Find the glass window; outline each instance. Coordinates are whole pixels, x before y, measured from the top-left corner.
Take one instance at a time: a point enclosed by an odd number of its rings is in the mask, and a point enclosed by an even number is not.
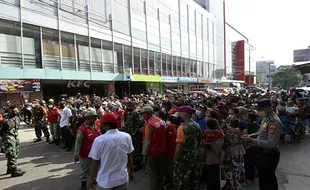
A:
[[[43,57],[44,67],[47,69],[59,69],[60,67],[60,55],[59,38],[59,34],[57,30],[48,29],[46,28],[42,28],[43,48]]]
[[[29,9],[36,12],[43,13],[45,15],[57,16],[57,1],[48,1],[34,0],[28,1],[23,1],[23,7],[26,7],[24,8]],[[9,1],[13,1],[15,0],[11,0]],[[71,15],[72,17],[72,12]]]
[[[173,76],[177,76],[177,61],[176,56],[173,56],[173,63],[172,68],[173,72]]]
[[[3,0],[4,2],[18,6],[20,5],[20,0]]]
[[[79,70],[82,71],[89,71],[90,69],[90,63],[89,46],[89,41],[87,36],[76,35],[77,50],[78,54],[78,62]]]
[[[76,70],[76,57],[74,39],[74,35],[70,33],[65,32],[61,32],[61,39],[62,57],[62,66],[64,70]]]
[[[182,72],[181,71],[181,76],[185,77],[187,75],[185,74],[186,68],[186,59],[184,58],[182,58],[181,66]]]
[[[140,49],[138,48],[134,48],[134,74],[141,74],[141,70],[139,69],[141,69],[140,65],[141,67],[140,62]]]
[[[160,51],[160,47],[159,28],[159,21],[152,18],[148,18],[148,45],[149,49],[155,51],[159,52]]]
[[[191,66],[191,77],[196,77],[197,75],[197,61],[195,60],[191,60],[192,65]]]
[[[177,57],[177,76],[182,76],[181,73],[181,66],[182,68],[181,63],[181,58],[179,57]]]
[[[22,65],[21,46],[20,40],[21,32],[20,24],[15,22],[11,22],[6,20],[0,20],[0,40],[1,64],[2,66],[19,67],[19,69]]]
[[[132,37],[136,39],[141,40],[145,42],[146,42],[146,24],[145,15],[137,12],[133,10],[132,13],[132,24],[131,22],[132,28]]]
[[[155,19],[158,19],[158,7],[157,7],[159,3],[155,0],[148,0],[146,1],[147,5],[147,15]]]
[[[159,53],[155,53],[155,67],[156,69],[155,74],[157,75],[161,75],[161,54]]]
[[[142,74],[146,75],[147,73],[148,75],[148,57],[147,53],[148,54],[147,50],[141,50],[141,56],[142,70]]]
[[[112,42],[108,41],[106,41],[102,40],[102,51],[103,55],[102,60],[103,58],[103,70],[104,72],[108,72],[113,73],[114,71],[113,59],[116,64],[115,68],[116,72],[118,70],[117,63],[117,54],[115,51],[114,55],[114,59],[113,56],[113,46]]]
[[[124,65],[125,69],[128,68],[132,68],[132,48],[129,46],[124,45]]]
[[[121,33],[129,35],[130,34],[129,21],[129,17],[128,0],[119,0],[115,1],[115,0],[113,2],[113,23],[113,29]]]
[[[162,72],[164,76],[168,76],[168,70],[167,67],[168,69],[167,64],[167,55],[166,54],[162,54]]]
[[[172,76],[172,59],[171,55],[167,55],[167,76]]]
[[[155,75],[155,67],[154,62],[155,64],[154,60],[154,57],[155,55],[153,51],[149,51],[149,74],[151,75]]]
[[[203,63],[199,61],[197,63],[197,75],[198,77],[202,77],[203,75]]]
[[[190,77],[191,75],[191,65],[192,65],[190,60],[186,58],[185,59],[185,67],[186,65],[185,70],[185,75],[186,77]]]
[[[131,7],[134,11],[138,11],[140,13],[145,14],[144,1],[140,0],[131,0]]]
[[[32,25],[27,24],[23,24],[23,45],[24,63],[24,67],[37,68],[42,68],[41,51],[41,46],[40,31],[40,27]]]
[[[90,0],[88,1],[89,15],[91,24],[98,27],[102,27],[102,26],[106,27],[110,27],[110,21],[111,7],[110,2],[112,0],[99,0],[101,1],[95,0]]]
[[[122,44],[115,43],[114,48],[115,48],[115,52],[117,57],[116,60],[117,58],[116,64],[117,62],[117,66],[118,70],[117,68],[118,73],[122,73],[123,71],[123,52],[122,54],[123,49]]]
[[[102,72],[102,55],[101,44],[101,40],[99,39],[91,38],[91,57],[92,71],[95,72]]]

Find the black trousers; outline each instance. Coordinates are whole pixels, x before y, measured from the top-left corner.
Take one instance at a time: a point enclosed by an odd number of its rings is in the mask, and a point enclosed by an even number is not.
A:
[[[62,134],[63,139],[65,143],[65,147],[69,148],[67,149],[72,149],[73,147],[73,137],[71,132],[68,126],[65,126],[61,128]]]
[[[207,190],[221,190],[220,177],[220,168],[219,164],[216,164],[212,165],[208,165],[204,166],[203,171],[207,185]]]
[[[256,147],[253,146],[248,149],[247,150],[245,156],[244,154],[244,159],[245,171],[246,179],[251,180],[251,181],[255,180],[256,174],[256,159],[257,151]]]
[[[262,190],[278,190],[278,185],[277,178],[275,172],[279,162],[280,158],[280,152],[278,151],[270,152],[266,152],[261,149],[259,151],[258,149],[257,165],[257,169],[259,176],[259,189]]]

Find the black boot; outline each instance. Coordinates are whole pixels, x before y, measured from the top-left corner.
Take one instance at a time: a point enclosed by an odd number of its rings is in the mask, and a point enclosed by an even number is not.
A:
[[[42,139],[40,138],[37,139],[33,142],[36,143],[42,141]]]
[[[81,190],[87,190],[87,182],[81,182]]]
[[[60,140],[58,139],[55,140],[56,145],[57,147],[60,143]]]
[[[14,168],[16,169],[12,169],[11,176],[12,177],[18,177],[22,176],[27,172]]]
[[[8,167],[7,168],[6,175],[11,174],[12,173],[12,169]]]

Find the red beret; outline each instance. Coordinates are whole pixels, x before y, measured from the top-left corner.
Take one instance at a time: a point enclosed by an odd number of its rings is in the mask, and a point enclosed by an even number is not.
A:
[[[182,106],[178,108],[178,112],[184,112],[192,114],[196,113],[195,112],[195,111],[192,107],[188,106]]]
[[[107,113],[103,115],[100,121],[101,125],[103,123],[117,123],[118,121],[117,122],[118,118],[117,115],[113,113]]]

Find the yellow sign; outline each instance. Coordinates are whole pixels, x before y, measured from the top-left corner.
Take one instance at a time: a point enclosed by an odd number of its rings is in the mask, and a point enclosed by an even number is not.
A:
[[[161,76],[144,75],[143,75],[133,75],[133,81],[148,82],[162,82],[162,80]]]

